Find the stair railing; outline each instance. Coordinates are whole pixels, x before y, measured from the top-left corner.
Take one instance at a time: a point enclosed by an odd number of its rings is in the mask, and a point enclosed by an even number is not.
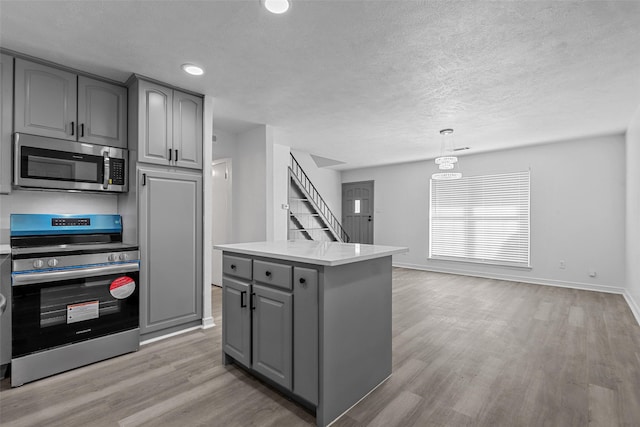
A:
[[[349,237],[339,221],[330,209],[313,184],[292,154],[290,152],[291,163],[289,168],[291,172],[297,179],[316,206],[318,211],[322,218],[339,240],[343,242],[349,242]]]

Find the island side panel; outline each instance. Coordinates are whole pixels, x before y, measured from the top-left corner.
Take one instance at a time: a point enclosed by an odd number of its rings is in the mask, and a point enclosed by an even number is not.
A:
[[[392,256],[331,267],[323,267],[321,275],[321,285],[319,290],[320,304],[320,395],[317,413],[317,426],[326,426],[352,406],[383,381],[391,375],[392,367]]]

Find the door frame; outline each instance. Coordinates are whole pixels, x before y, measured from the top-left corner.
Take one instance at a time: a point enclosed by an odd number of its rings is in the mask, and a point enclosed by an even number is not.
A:
[[[344,199],[344,185],[359,184],[370,183],[372,188],[371,203],[371,210],[372,243],[370,244],[375,244],[375,184],[375,180],[361,180],[363,181],[341,182],[341,202],[342,206],[341,213],[341,224],[344,228],[345,222],[345,207],[343,203]]]
[[[232,170],[232,158],[222,158],[211,161],[211,167],[212,175],[211,180],[212,184],[211,195],[211,231],[212,229],[211,238],[212,244],[217,244],[214,242],[213,225],[214,221],[216,221],[216,201],[213,195],[213,187],[215,183],[213,175],[213,171],[215,166],[223,163],[227,164],[227,178],[226,190],[228,203],[227,210],[227,224],[229,241],[233,239],[233,190],[232,179],[233,175]],[[221,287],[222,285],[222,251],[214,249],[212,251],[212,274],[211,278],[212,284]],[[217,279],[219,279],[219,283],[216,283]]]

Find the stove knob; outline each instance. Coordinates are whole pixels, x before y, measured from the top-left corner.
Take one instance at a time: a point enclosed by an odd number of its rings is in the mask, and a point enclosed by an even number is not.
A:
[[[121,253],[119,256],[119,260],[121,261],[125,261],[129,258],[128,257],[126,253]]]
[[[117,260],[116,254],[109,254],[108,257],[108,261],[113,262]]]
[[[56,267],[58,264],[58,260],[54,258],[53,259],[49,259],[47,263],[49,267]]]
[[[33,261],[33,267],[36,268],[42,268],[44,265],[44,261],[40,259]]]

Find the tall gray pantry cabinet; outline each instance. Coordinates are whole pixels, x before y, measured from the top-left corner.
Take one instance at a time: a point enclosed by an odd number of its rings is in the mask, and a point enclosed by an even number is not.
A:
[[[200,96],[134,75],[129,84],[129,135],[132,160],[138,157],[130,176],[136,177],[137,227],[141,256],[140,288],[141,304],[140,328],[142,340],[148,339],[200,325],[202,317],[202,255],[203,201],[202,168],[203,100]]]
[[[139,198],[141,265],[141,275],[143,283],[141,290],[141,335],[200,321],[202,312],[202,217],[202,176],[189,172],[160,170],[146,166],[138,166]]]

